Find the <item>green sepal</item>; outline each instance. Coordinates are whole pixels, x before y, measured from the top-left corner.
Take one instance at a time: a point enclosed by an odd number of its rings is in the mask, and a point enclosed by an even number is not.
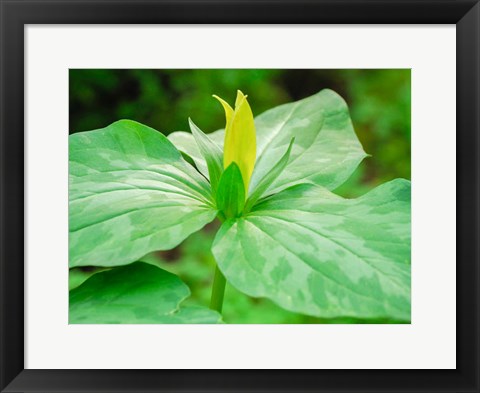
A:
[[[245,203],[245,193],[244,184],[240,170],[238,166],[235,162],[232,162],[225,170],[222,175],[219,182],[216,198],[217,204],[217,208],[223,217],[227,219],[241,216],[244,209]]]
[[[221,316],[216,312],[203,307],[183,307],[181,303],[190,295],[190,289],[177,276],[150,264],[139,262],[94,274],[81,285],[70,291],[69,323],[74,324],[148,324],[169,323],[173,324],[192,323],[217,323],[221,322]]]
[[[193,121],[189,118],[189,125],[199,150],[206,162],[213,195],[215,195],[221,175],[223,171],[223,153],[216,143],[215,143],[193,123]]]
[[[204,176],[209,179],[208,167],[191,132],[180,131],[176,131],[168,135],[168,138],[180,152],[189,157],[188,162],[193,161],[194,165],[193,166]],[[215,143],[223,153],[224,130],[218,130],[208,134],[209,139]]]
[[[283,170],[286,166],[289,160],[292,148],[295,138],[293,137],[290,142],[289,146],[284,154],[276,164],[265,175],[259,182],[247,200],[244,211],[247,213],[264,194],[270,186],[277,178],[281,174]]]

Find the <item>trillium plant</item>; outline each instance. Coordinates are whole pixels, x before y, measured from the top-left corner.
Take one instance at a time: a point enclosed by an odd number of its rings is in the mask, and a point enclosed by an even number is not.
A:
[[[222,323],[222,305],[226,282],[248,296],[269,299],[285,310],[321,318],[351,317],[367,320],[410,321],[410,182],[403,179],[392,180],[355,199],[345,199],[332,192],[345,182],[367,155],[356,137],[345,101],[332,90],[323,90],[313,96],[274,108],[254,118],[246,95],[238,91],[234,107],[215,95],[226,113],[226,128],[207,134],[189,119],[191,132],[174,132],[167,137],[153,129],[133,121],[122,120],[102,129],[72,134],[69,138],[69,267],[102,267],[70,291],[70,323]],[[189,288],[176,276],[151,263],[140,262],[149,252],[171,249],[215,219],[222,222],[211,248],[216,262],[210,306],[186,306],[182,303],[190,294]]]

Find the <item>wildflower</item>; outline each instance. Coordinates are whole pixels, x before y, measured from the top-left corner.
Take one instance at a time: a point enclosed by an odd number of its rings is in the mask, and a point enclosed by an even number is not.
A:
[[[240,170],[244,184],[246,196],[248,193],[248,188],[254,167],[256,156],[256,134],[253,116],[251,109],[247,100],[247,96],[238,90],[234,109],[224,100],[215,95],[213,97],[217,99],[222,105],[225,111],[226,119],[223,164],[226,169],[233,161],[237,164]]]

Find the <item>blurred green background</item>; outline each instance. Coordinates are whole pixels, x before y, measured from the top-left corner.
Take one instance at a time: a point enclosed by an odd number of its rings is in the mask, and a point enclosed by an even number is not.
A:
[[[188,116],[206,133],[225,127],[224,109],[210,95],[216,94],[233,104],[237,88],[246,93],[255,116],[275,106],[307,97],[325,88],[333,89],[346,100],[356,132],[366,152],[373,156],[363,161],[353,176],[335,192],[346,197],[358,197],[380,183],[400,177],[410,179],[410,166],[411,72],[406,69],[279,70],[267,69],[222,70],[218,69],[145,70],[97,69],[71,69],[69,77],[70,118],[69,123],[70,133],[102,128],[119,119],[132,119],[156,129],[165,134],[180,130],[188,131]],[[150,254],[144,259],[180,276],[192,290],[191,304],[208,305],[215,262],[209,250],[218,224],[213,223],[200,232],[191,236],[174,250]],[[390,321],[321,320],[285,311],[267,300],[249,298],[227,285],[224,307],[224,320],[228,323],[366,323]],[[80,277],[84,272],[78,271]]]

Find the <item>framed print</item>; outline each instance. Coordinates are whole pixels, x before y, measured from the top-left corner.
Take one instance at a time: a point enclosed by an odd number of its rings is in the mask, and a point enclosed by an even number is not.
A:
[[[479,5],[477,1],[402,2],[214,2],[48,1],[18,2],[2,1],[1,224],[2,351],[1,391],[327,391],[478,392],[478,259]]]

